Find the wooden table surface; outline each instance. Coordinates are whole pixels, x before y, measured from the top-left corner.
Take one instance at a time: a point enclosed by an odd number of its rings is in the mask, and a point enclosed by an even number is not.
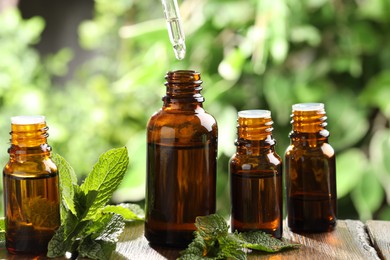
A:
[[[253,254],[248,254],[248,259],[270,259],[274,260],[283,259],[345,259],[349,260],[362,259],[390,259],[390,221],[367,221],[366,223],[356,220],[339,220],[337,227],[333,232],[314,234],[297,234],[289,231],[285,224],[284,229],[283,237],[292,242],[304,245],[298,249],[272,254],[261,253]],[[143,235],[143,223],[130,224],[125,230],[121,237],[121,241],[117,245],[116,251],[112,255],[111,259],[119,260],[130,259],[150,260],[167,259],[176,259],[179,255],[180,250],[176,249],[160,247],[151,247]],[[0,249],[0,259],[12,259],[19,260],[32,258],[8,255],[3,245]]]
[[[313,234],[297,234],[292,232],[284,225],[283,237],[292,242],[304,245],[298,249],[285,251],[280,253],[272,254],[259,253],[255,255],[253,254],[248,254],[248,259],[270,259],[274,260],[281,259],[346,259],[350,260],[361,259],[390,259],[390,222],[386,221],[367,221],[366,223],[356,220],[339,220],[337,227],[333,232]],[[112,259],[176,259],[179,255],[180,250],[158,247],[151,247],[143,235],[143,225],[137,225],[126,230],[122,237],[124,241],[119,243]]]

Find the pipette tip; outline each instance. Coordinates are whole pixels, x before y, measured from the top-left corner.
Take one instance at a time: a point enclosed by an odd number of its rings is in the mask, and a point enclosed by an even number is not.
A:
[[[186,47],[184,42],[179,44],[173,45],[173,47],[175,55],[175,57],[179,60],[185,59],[184,58],[186,54]]]

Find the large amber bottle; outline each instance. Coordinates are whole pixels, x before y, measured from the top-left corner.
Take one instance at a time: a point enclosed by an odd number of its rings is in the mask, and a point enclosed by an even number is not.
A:
[[[272,136],[273,124],[271,117],[271,112],[267,110],[245,110],[238,113],[237,139],[235,144],[237,148],[236,152],[230,160],[231,206],[231,225],[232,231],[236,230],[240,232],[255,230],[260,230],[268,233],[277,238],[281,238],[282,234],[282,210],[283,206],[282,193],[282,161],[279,155],[275,151],[275,141]]]
[[[192,240],[193,236],[195,217],[215,213],[216,207],[216,174],[217,142],[217,124],[215,119],[203,109],[202,104],[205,98],[200,94],[202,81],[198,72],[185,70],[167,72],[166,79],[166,94],[163,98],[163,107],[150,118],[147,127],[147,174],[145,236],[152,243],[173,246],[185,246]]]
[[[336,183],[335,152],[328,142],[329,132],[326,128],[326,113],[323,103],[301,103],[292,106],[292,131],[290,134],[291,143],[286,152],[285,157],[285,163],[286,173],[285,177],[288,218],[288,225],[291,230],[297,232],[321,232],[330,231],[334,229],[336,225],[336,202],[337,198],[336,193]]]
[[[6,246],[9,253],[19,254],[44,255],[47,251],[47,246],[55,231],[60,226],[60,203],[59,184],[57,168],[50,157],[51,147],[47,144],[48,128],[45,122],[45,118],[41,116],[20,116],[11,118],[11,145],[8,151],[10,156],[9,161],[6,165],[3,171],[3,180],[4,202],[6,230]]]

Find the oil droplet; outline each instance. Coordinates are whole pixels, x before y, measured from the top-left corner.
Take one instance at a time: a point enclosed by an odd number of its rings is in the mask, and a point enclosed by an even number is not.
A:
[[[183,43],[174,45],[173,48],[175,53],[175,57],[179,60],[180,60],[184,59],[186,52],[186,47],[184,41]]]

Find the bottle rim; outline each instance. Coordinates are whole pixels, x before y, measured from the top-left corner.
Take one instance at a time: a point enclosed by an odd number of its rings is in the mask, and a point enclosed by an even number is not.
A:
[[[25,125],[38,124],[45,123],[45,116],[38,115],[36,116],[15,116],[11,117],[11,124],[18,125]]]
[[[241,118],[270,118],[271,116],[271,111],[267,110],[263,110],[257,109],[259,110],[243,110],[238,112],[238,117]]]
[[[292,105],[292,110],[295,111],[314,111],[323,110],[324,108],[324,104],[322,103],[300,103]]]

